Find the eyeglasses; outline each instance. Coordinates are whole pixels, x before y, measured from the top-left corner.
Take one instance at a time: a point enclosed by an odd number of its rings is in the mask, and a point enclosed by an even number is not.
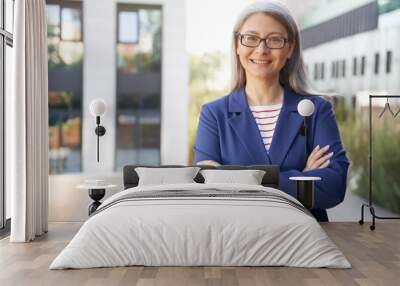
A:
[[[243,46],[250,47],[257,47],[261,44],[260,43],[264,41],[267,48],[272,49],[282,49],[288,41],[289,40],[281,36],[276,35],[264,38],[261,38],[257,36],[249,34],[238,34],[240,41],[240,42]]]

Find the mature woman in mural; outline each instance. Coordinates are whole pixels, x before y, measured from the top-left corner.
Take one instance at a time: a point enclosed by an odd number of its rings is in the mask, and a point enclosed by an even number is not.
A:
[[[228,95],[206,104],[202,107],[194,150],[195,156],[194,162],[198,164],[221,165],[232,165],[273,164],[280,165],[280,189],[289,194],[296,196],[296,184],[288,179],[292,176],[319,176],[323,180],[316,182],[315,203],[312,213],[320,221],[328,221],[326,209],[333,207],[343,201],[345,193],[348,167],[349,163],[342,145],[332,105],[327,100],[311,94],[308,90],[305,70],[301,53],[301,47],[298,27],[289,10],[280,3],[269,1],[261,1],[248,6],[240,15],[234,27],[232,48],[233,56],[233,78],[232,91]],[[308,132],[307,137],[301,135],[299,131],[303,124],[303,118],[297,111],[298,103],[303,99],[310,99],[315,107],[315,111],[308,119]],[[305,153],[305,143],[310,151]]]

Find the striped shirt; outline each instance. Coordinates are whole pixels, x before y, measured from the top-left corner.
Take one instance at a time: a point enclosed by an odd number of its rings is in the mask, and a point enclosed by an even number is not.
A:
[[[256,122],[265,146],[266,150],[269,151],[271,144],[276,124],[279,115],[283,104],[277,104],[275,105],[266,105],[250,106],[250,110],[251,110]]]

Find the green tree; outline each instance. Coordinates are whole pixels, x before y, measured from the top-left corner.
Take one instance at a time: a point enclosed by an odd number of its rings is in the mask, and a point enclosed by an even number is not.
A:
[[[212,87],[214,82],[224,63],[225,58],[223,54],[219,52],[211,52],[200,55],[194,55],[190,56],[190,81],[189,92],[190,92],[189,103],[189,164],[191,164],[194,158],[193,147],[194,146],[200,111],[203,104],[227,94],[228,90],[227,87],[221,90],[217,90]]]
[[[373,121],[372,136],[373,140],[372,149],[373,159],[372,163],[373,173],[372,179],[373,199],[373,203],[396,212],[400,212],[400,178],[398,174],[400,170],[400,153],[399,149],[400,143],[400,125],[391,117],[384,117],[378,120],[378,115],[381,110],[379,108],[373,111]],[[369,187],[369,167],[368,163],[369,147],[368,109],[364,107],[356,111],[352,111],[353,116],[349,116],[346,121],[339,122],[339,127],[341,131],[341,136],[348,155],[351,162],[349,173],[349,178],[355,177],[355,187],[354,191],[363,197],[368,199]],[[347,110],[346,114],[352,113]]]

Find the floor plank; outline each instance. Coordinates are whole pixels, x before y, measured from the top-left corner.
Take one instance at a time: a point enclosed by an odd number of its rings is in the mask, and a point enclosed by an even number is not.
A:
[[[51,223],[49,233],[31,243],[9,243],[8,238],[0,240],[0,285],[4,286],[31,285],[64,285],[68,286],[79,285],[125,285],[148,286],[179,286],[183,285],[204,286],[215,286],[219,285],[238,286],[293,285],[316,286],[320,285],[377,286],[383,286],[399,285],[397,279],[400,272],[400,222],[393,221],[389,222],[379,222],[375,231],[369,231],[369,224],[361,226],[357,223],[347,222],[322,223],[322,227],[343,252],[352,264],[353,269],[316,269],[281,267],[145,267],[141,266],[75,270],[63,270],[51,271],[47,268],[57,254],[63,249],[80,227],[81,223]]]

